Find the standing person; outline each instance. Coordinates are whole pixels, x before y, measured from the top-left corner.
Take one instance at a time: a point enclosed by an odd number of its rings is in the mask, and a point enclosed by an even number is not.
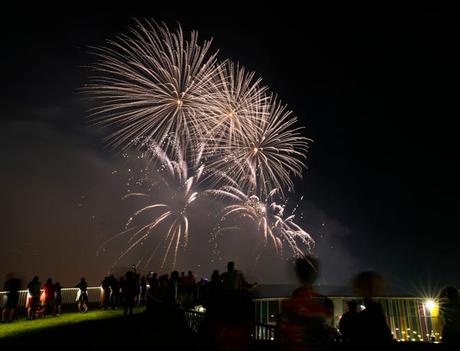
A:
[[[137,286],[135,274],[133,271],[127,271],[126,276],[122,289],[124,305],[124,316],[127,316],[129,310],[129,315],[133,315],[133,307],[135,302],[135,298],[137,293]]]
[[[140,281],[140,305],[145,307],[147,288],[147,280],[145,276],[142,276],[141,280]]]
[[[115,275],[111,275],[109,283],[110,287],[111,294],[110,297],[110,304],[112,308],[117,309],[119,305],[120,287],[118,280],[113,276]]]
[[[255,285],[246,282],[241,272],[235,269],[235,262],[228,262],[227,267],[227,271],[218,278],[218,271],[213,272],[213,283],[219,295],[214,297],[214,301],[210,302],[210,310],[205,323],[204,331],[210,343],[210,348],[220,350],[239,350],[241,351],[250,349],[251,341],[251,303],[249,289]]]
[[[62,288],[59,282],[56,282],[55,285],[55,297],[56,315],[59,316],[62,312]]]
[[[173,305],[177,304],[178,298],[178,292],[180,280],[180,276],[178,271],[173,271],[171,274],[169,279],[166,284],[166,291],[165,300],[168,304]]]
[[[41,283],[39,280],[38,276],[34,276],[32,280],[32,281],[29,282],[27,287],[28,291],[27,308],[27,318],[30,320],[35,318],[35,314],[40,301],[41,289]]]
[[[195,277],[192,271],[188,271],[188,274],[186,279],[186,283],[189,285],[195,285],[196,282]]]
[[[48,278],[44,286],[43,285],[44,293],[44,297],[45,315],[51,313],[55,314],[56,312],[55,299],[55,286],[53,283],[51,278]]]
[[[140,295],[141,291],[140,280],[140,274],[136,273],[135,269],[134,271],[135,289],[135,296],[134,303],[135,305],[139,305],[140,303]]]
[[[221,295],[222,286],[220,278],[219,271],[218,270],[214,270],[211,276],[211,280],[205,285],[204,290],[203,298],[204,302],[204,305],[206,309],[206,313],[212,317],[218,315],[218,309],[220,301]]]
[[[124,300],[125,282],[125,278],[122,276],[121,276],[118,281],[119,289],[119,293],[118,306],[124,306]]]
[[[158,292],[159,285],[158,274],[152,272],[148,277],[147,279],[149,284],[149,295],[154,296],[156,296]]]
[[[101,283],[101,290],[102,288],[101,295],[101,304],[100,308],[103,310],[107,309],[109,305],[110,299],[110,277],[108,276],[106,276]]]
[[[192,304],[195,302],[196,294],[196,280],[194,275],[192,271],[188,271],[188,274],[186,278],[186,301],[188,304]]]
[[[348,311],[343,314],[339,322],[339,330],[342,336],[344,342],[348,344],[356,344],[358,340],[360,331],[359,330],[359,325],[358,304],[356,300],[351,300],[347,302]]]
[[[87,307],[88,300],[87,289],[88,285],[85,278],[81,278],[80,283],[76,285],[76,288],[78,288],[77,296],[76,300],[77,304],[78,312],[86,313],[88,310],[88,305]]]
[[[19,279],[14,276],[14,273],[9,273],[6,278],[4,286],[4,290],[8,291],[5,296],[6,300],[1,307],[3,308],[2,315],[2,323],[8,323],[12,322],[16,310],[18,306],[19,296],[19,291],[21,283]]]
[[[442,333],[442,339],[443,343],[447,345],[452,349],[460,349],[460,297],[457,288],[453,287],[447,287],[441,292],[440,299],[440,313],[441,321],[443,326]]]
[[[381,345],[381,347],[389,347],[393,340],[393,337],[387,323],[386,318],[381,305],[373,299],[380,294],[384,284],[383,279],[380,274],[374,271],[366,271],[360,273],[353,278],[353,287],[356,292],[363,297],[363,302],[365,309],[358,314],[358,320],[360,337],[357,340],[363,348],[371,348],[376,345]]]
[[[235,263],[231,261],[227,263],[227,272],[224,272],[220,277],[222,284],[222,289],[225,295],[229,295],[242,292],[243,291],[254,287],[258,284],[250,284],[245,281],[243,274],[239,271],[235,269]]]
[[[180,284],[182,285],[186,285],[187,281],[187,277],[185,276],[185,272],[181,272],[180,279]]]
[[[333,318],[333,304],[331,300],[326,297],[320,295],[314,291],[313,284],[318,275],[319,269],[319,263],[317,259],[311,256],[302,258],[298,258],[295,263],[295,270],[300,286],[294,290],[290,299],[283,301],[282,306],[282,311],[278,319],[277,330],[279,342],[282,350],[327,350],[330,344],[333,333],[333,329],[331,326]]]

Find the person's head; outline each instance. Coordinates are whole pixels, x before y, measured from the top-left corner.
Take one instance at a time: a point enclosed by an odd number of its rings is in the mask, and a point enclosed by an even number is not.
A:
[[[173,280],[179,280],[180,276],[178,271],[173,271],[171,274],[171,275],[170,279]]]
[[[439,297],[447,299],[452,302],[460,301],[460,297],[459,294],[458,289],[452,286],[450,286],[443,289],[440,295],[442,295]]]
[[[84,277],[81,278],[81,283],[85,283],[86,281]]]
[[[357,311],[358,304],[356,300],[349,300],[347,303],[348,311],[354,312],[358,312]]]
[[[188,276],[192,276],[193,274],[193,272],[192,271],[188,271]]]
[[[56,282],[55,285],[56,288],[60,288],[61,287],[60,282]]]
[[[372,271],[366,271],[358,274],[354,277],[352,282],[352,286],[355,292],[356,292],[361,296],[366,299],[370,299],[375,296],[379,295],[382,291],[384,287],[384,282],[382,276],[378,272]]]
[[[181,272],[181,277],[184,277],[185,276],[185,272]]]
[[[34,282],[36,282],[40,279],[39,278],[38,276],[34,276],[33,279]]]
[[[46,282],[46,284],[50,284],[48,285],[52,284],[52,278],[48,278]]]
[[[319,262],[314,256],[308,255],[304,257],[297,258],[295,262],[295,270],[298,281],[303,285],[311,286],[317,278],[319,271]]]
[[[229,261],[231,262],[228,262],[227,266],[227,270],[230,272],[234,271],[235,269],[235,263],[233,261]]]

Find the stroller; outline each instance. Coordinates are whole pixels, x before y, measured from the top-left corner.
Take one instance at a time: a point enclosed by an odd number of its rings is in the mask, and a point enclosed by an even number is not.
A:
[[[33,300],[32,296],[28,293],[27,298],[26,308],[33,308],[32,312],[33,316],[29,316],[34,319],[40,318],[44,318],[46,313],[46,307],[44,303],[44,292],[45,291],[41,290],[39,299],[35,306]]]
[[[46,314],[45,293],[45,292],[42,288],[40,295],[39,302],[36,308],[34,317],[36,318],[34,319],[40,318],[44,318]]]

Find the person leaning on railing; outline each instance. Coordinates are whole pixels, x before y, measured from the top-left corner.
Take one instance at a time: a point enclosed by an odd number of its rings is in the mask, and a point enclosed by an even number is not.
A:
[[[18,306],[19,298],[19,291],[21,283],[19,279],[15,277],[13,273],[8,273],[4,288],[7,292],[3,297],[3,301],[1,302],[2,312],[2,323],[8,323],[12,321],[14,317],[16,310]]]

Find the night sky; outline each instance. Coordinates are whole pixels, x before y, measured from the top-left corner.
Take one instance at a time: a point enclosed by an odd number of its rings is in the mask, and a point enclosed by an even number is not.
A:
[[[450,9],[410,8],[293,7],[256,9],[234,8],[163,8],[153,5],[145,9],[121,11],[117,14],[69,11],[56,14],[11,12],[2,14],[1,73],[0,183],[2,187],[0,246],[0,281],[8,271],[18,272],[26,280],[36,272],[44,280],[49,275],[71,286],[81,276],[88,276],[90,283],[98,283],[110,266],[112,257],[96,256],[96,249],[104,239],[121,229],[130,212],[120,200],[125,188],[122,176],[113,176],[113,170],[124,168],[123,159],[103,146],[102,139],[106,131],[88,126],[86,117],[89,105],[77,91],[88,81],[88,66],[95,59],[89,52],[89,46],[97,46],[133,25],[133,18],[153,18],[174,27],[178,20],[186,31],[197,29],[202,40],[213,37],[213,49],[219,49],[219,59],[230,58],[257,72],[266,84],[286,102],[305,126],[304,133],[315,141],[310,150],[303,180],[296,181],[296,193],[305,197],[300,204],[303,215],[302,224],[318,242],[316,252],[323,264],[322,284],[345,284],[353,273],[366,269],[377,269],[389,279],[392,289],[408,291],[435,289],[446,284],[460,285],[458,231],[459,186],[457,129],[460,58],[458,47],[460,21]],[[212,271],[213,266],[191,269]],[[223,261],[217,268],[224,269]]]

